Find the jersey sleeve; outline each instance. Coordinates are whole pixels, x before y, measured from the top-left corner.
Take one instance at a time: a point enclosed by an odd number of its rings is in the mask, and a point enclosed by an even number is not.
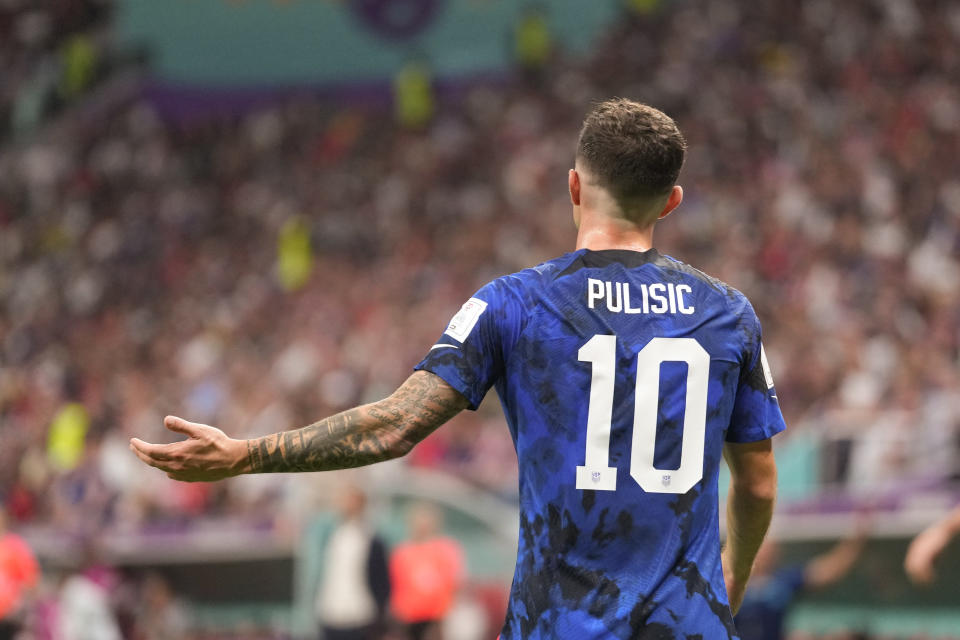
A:
[[[503,375],[505,361],[520,332],[524,309],[521,298],[509,276],[492,281],[474,294],[455,315],[439,339],[415,369],[430,371],[440,377],[468,399],[470,409],[476,410],[489,388]]]
[[[754,442],[767,439],[784,430],[786,426],[778,401],[772,375],[763,348],[760,324],[750,307],[750,319],[744,357],[744,364],[740,377],[730,424],[726,438],[727,442],[742,443]]]

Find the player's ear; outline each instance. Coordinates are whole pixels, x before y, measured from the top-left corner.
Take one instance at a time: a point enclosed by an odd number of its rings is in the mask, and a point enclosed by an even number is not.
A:
[[[682,187],[678,185],[674,185],[672,188],[664,207],[658,216],[658,219],[663,219],[679,206],[683,198],[683,191]]]
[[[573,206],[580,206],[581,192],[581,188],[580,177],[576,169],[570,169],[568,175],[568,186],[571,202]]]

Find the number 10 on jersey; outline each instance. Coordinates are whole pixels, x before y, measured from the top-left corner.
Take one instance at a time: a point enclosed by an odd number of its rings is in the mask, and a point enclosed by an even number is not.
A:
[[[705,349],[694,338],[654,338],[637,354],[637,373],[630,467],[630,475],[645,491],[655,493],[686,493],[703,477],[706,414],[710,359]],[[617,483],[617,468],[609,466],[610,439],[616,371],[616,335],[594,335],[578,352],[578,360],[592,363],[592,375],[588,409],[584,465],[576,467],[576,489],[615,491]],[[660,369],[663,362],[683,362],[688,366],[684,416],[682,431],[680,466],[676,469],[656,469],[654,465],[660,390]]]

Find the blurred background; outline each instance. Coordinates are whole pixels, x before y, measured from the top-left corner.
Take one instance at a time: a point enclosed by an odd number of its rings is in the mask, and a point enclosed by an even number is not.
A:
[[[160,419],[172,412],[246,438],[294,427],[388,394],[407,376],[463,301],[488,280],[572,250],[575,237],[565,185],[580,122],[592,100],[622,95],[655,105],[675,117],[690,143],[682,208],[657,228],[658,248],[742,289],[757,308],[789,431],[776,439],[782,491],[773,527],[780,566],[803,566],[852,536],[866,540],[849,569],[790,608],[789,638],[960,638],[960,547],[947,552],[933,586],[913,587],[903,575],[908,540],[955,505],[960,474],[960,4],[946,0],[773,0],[761,3],[715,0],[0,0],[0,501],[0,635],[48,639],[311,638],[370,623],[377,637],[494,638],[502,621],[516,547],[516,460],[496,397],[458,417],[400,461],[358,472],[239,478],[213,485],[176,483],[139,463],[126,446],[130,436],[167,442]],[[408,583],[420,566],[430,586]]]

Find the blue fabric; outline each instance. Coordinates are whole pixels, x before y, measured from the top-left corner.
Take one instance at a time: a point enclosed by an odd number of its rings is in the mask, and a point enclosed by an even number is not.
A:
[[[417,368],[435,373],[463,394],[475,409],[491,386],[496,386],[518,455],[521,522],[517,565],[502,639],[736,639],[720,565],[717,481],[723,441],[749,442],[768,438],[786,428],[774,392],[761,366],[760,324],[744,295],[683,263],[652,250],[645,252],[579,250],[533,268],[497,279],[480,289],[443,335]],[[709,356],[703,476],[687,493],[647,492],[630,476],[638,354],[654,338],[694,338]],[[616,490],[576,489],[577,465],[585,465],[587,415],[596,361],[579,361],[578,350],[596,336],[616,336],[615,375],[608,465],[615,469]],[[661,365],[653,466],[667,490],[679,460],[686,415],[687,363],[666,358]]]
[[[751,579],[741,607],[735,619],[736,626],[741,635],[742,640],[779,640],[784,637],[784,624],[789,608],[804,587],[804,569],[801,565],[782,569],[766,577]]]

